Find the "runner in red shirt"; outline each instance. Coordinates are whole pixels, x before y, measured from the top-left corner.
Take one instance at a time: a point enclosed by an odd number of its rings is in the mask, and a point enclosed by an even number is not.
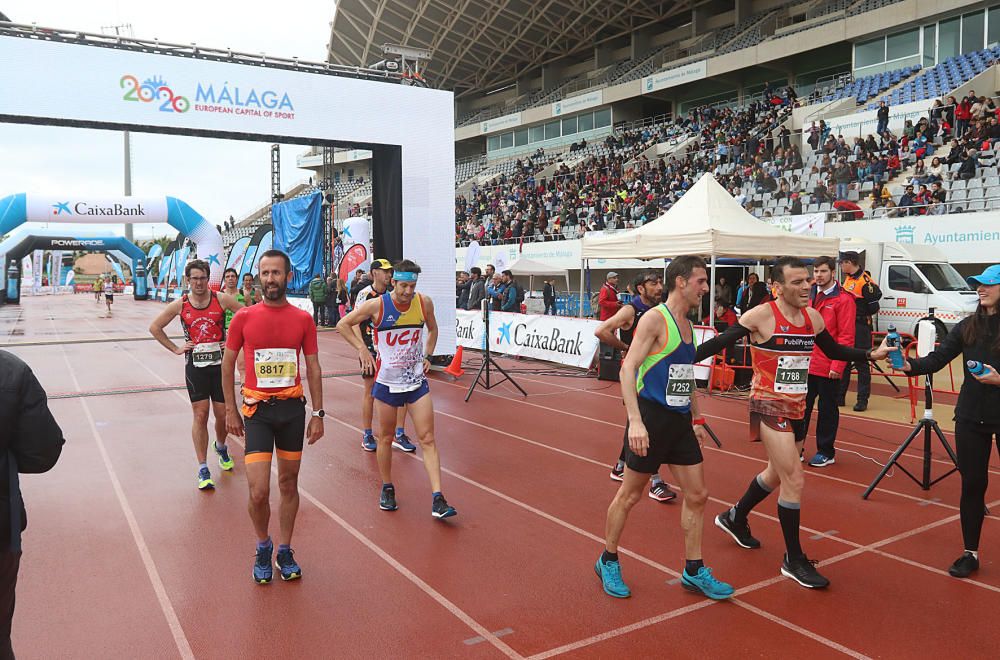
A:
[[[241,310],[232,318],[223,361],[223,386],[226,402],[226,425],[231,434],[245,438],[245,458],[249,495],[249,511],[258,538],[253,577],[258,584],[270,583],[272,576],[271,561],[273,546],[268,530],[270,515],[269,491],[272,453],[276,451],[278,460],[278,481],[280,492],[280,533],[276,564],[284,581],[301,578],[301,569],[294,559],[291,542],[299,501],[297,483],[303,446],[303,434],[311,445],[323,435],[322,383],[315,326],[309,313],[288,304],[285,293],[292,274],[289,257],[279,250],[267,250],[260,259],[259,272],[264,302]],[[237,355],[243,350],[247,376],[242,391],[242,419],[236,405],[234,371]],[[304,356],[313,411],[307,429],[305,419],[305,399],[299,371],[300,354]]]
[[[207,465],[208,423],[210,406],[214,414],[216,439],[214,446],[222,470],[233,470],[233,463],[228,452],[224,401],[221,370],[222,358],[222,343],[225,338],[224,318],[227,311],[235,312],[243,307],[231,295],[213,293],[208,286],[209,266],[204,260],[193,260],[186,265],[185,272],[191,290],[180,298],[169,303],[148,328],[155,339],[174,354],[185,356],[185,378],[194,418],[192,428],[193,441],[199,466],[197,487],[202,490],[214,490],[214,483]],[[179,315],[186,342],[179,347],[166,335],[165,328]]]
[[[867,351],[837,344],[827,331],[821,313],[809,306],[810,283],[808,270],[800,259],[782,256],[771,269],[778,300],[754,307],[721,335],[705,342],[698,348],[694,361],[698,362],[750,336],[754,370],[750,399],[750,421],[752,434],[759,434],[768,456],[768,467],[752,480],[747,491],[735,506],[716,517],[715,524],[726,532],[743,548],[760,548],[760,542],[751,535],[747,515],[779,485],[778,516],[787,547],[780,573],[806,587],[822,589],[830,582],[818,572],[802,550],[799,539],[801,497],[804,479],[799,446],[793,432],[793,423],[803,419],[808,386],[807,377],[814,345],[833,360],[881,359],[897,348],[888,348],[885,342],[875,350]]]

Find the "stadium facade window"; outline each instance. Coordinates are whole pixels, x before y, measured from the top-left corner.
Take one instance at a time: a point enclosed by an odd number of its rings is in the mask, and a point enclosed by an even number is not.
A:
[[[885,61],[885,38],[881,37],[877,39],[865,42],[860,42],[855,45],[855,69],[860,69],[884,63]]]
[[[585,113],[587,114],[580,115],[578,119],[578,132],[584,132],[592,130],[594,127],[594,117],[592,113]]]
[[[595,128],[603,128],[611,125],[612,119],[610,108],[605,108],[594,112],[594,124]]]
[[[514,133],[505,133],[500,135],[501,141],[500,148],[502,149],[512,147],[514,143],[513,137]]]
[[[538,126],[534,126],[529,129],[529,141],[532,143],[536,142],[540,142],[544,140],[544,126],[540,125]]]
[[[500,149],[500,136],[498,135],[488,136],[487,147],[487,151],[495,151]]]
[[[562,119],[562,136],[570,135],[574,134],[578,132],[578,124],[577,117],[573,117]]]
[[[544,124],[518,129],[509,133],[487,136],[487,152],[492,158],[509,157],[538,147],[547,148],[555,148],[566,145],[581,138],[586,139],[601,138],[610,131],[612,124],[612,115],[610,109],[589,112],[548,122]]]
[[[545,124],[544,129],[544,138],[547,140],[556,138],[560,137],[561,133],[560,128],[560,121],[554,121]]]
[[[514,136],[514,146],[523,146],[528,144],[529,140],[529,132],[526,128],[521,130],[515,131]]]
[[[938,31],[937,40],[938,44],[937,53],[937,62],[942,62],[949,58],[959,54],[960,44],[960,16],[940,22],[938,25]]]
[[[980,50],[984,47],[985,31],[985,20],[986,16],[984,11],[980,11],[963,15],[962,18],[962,53],[968,53],[976,50]]]
[[[936,62],[936,25],[923,27],[923,53],[922,66],[926,68],[934,66]]]
[[[919,29],[915,29],[909,31],[887,36],[886,41],[886,61],[888,62],[913,56],[919,54],[920,50],[919,36]]]
[[[997,44],[1000,43],[1000,7],[991,7],[987,13],[987,45]]]

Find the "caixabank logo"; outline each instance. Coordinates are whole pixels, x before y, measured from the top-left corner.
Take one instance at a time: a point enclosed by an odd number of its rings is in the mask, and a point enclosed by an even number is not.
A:
[[[185,113],[190,111],[285,120],[294,119],[295,108],[288,93],[269,89],[260,89],[232,84],[228,81],[217,82],[198,82],[194,91],[194,101],[170,86],[162,76],[152,76],[140,81],[139,77],[126,73],[119,79],[119,87],[123,92],[122,101],[148,104],[151,109],[169,113]]]

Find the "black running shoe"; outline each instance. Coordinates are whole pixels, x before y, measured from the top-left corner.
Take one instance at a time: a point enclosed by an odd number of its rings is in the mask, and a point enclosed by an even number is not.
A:
[[[382,487],[379,504],[379,509],[386,511],[393,511],[397,509],[397,505],[395,496],[394,487],[390,486]]]
[[[829,586],[829,580],[818,573],[815,566],[818,562],[814,560],[810,560],[804,555],[798,558],[790,560],[786,553],[780,570],[781,574],[794,580],[804,587],[817,589]]]
[[[439,519],[449,518],[457,514],[456,509],[448,504],[443,495],[437,495],[433,497],[432,512],[433,517]]]
[[[715,525],[730,535],[737,544],[744,548],[751,549],[755,549],[760,548],[761,544],[757,539],[752,536],[748,522],[744,521],[742,525],[737,523],[732,520],[732,510],[730,509],[716,516],[715,521]]]
[[[619,469],[617,464],[611,468],[610,474],[610,478],[615,481],[622,482],[624,473],[624,465]]]
[[[979,562],[977,558],[969,552],[964,552],[962,556],[955,561],[948,570],[950,575],[957,578],[964,578],[968,577],[979,568]]]

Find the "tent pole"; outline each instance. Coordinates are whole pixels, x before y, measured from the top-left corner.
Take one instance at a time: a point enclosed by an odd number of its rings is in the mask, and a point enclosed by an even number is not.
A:
[[[582,258],[581,261],[580,278],[580,282],[578,306],[578,317],[583,318],[582,307],[583,298],[584,292],[584,272],[586,268],[587,262],[586,258]]]
[[[714,253],[711,257],[710,266],[710,303],[709,326],[714,327],[715,319],[715,312],[716,308],[715,304],[716,282],[716,256]]]

